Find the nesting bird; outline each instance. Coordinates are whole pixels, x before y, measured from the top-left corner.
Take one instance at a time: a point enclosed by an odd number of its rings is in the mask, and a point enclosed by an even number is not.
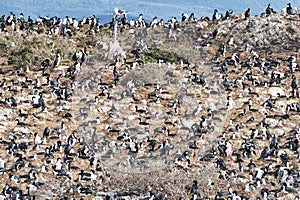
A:
[[[51,67],[51,61],[48,57],[47,59],[43,60],[41,64],[42,68],[45,68],[46,69]]]

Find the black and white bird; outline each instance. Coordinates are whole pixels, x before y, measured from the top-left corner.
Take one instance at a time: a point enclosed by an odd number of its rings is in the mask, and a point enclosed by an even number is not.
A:
[[[298,97],[299,95],[298,86],[298,82],[296,77],[294,74],[292,77],[292,81],[291,85],[292,89],[292,96],[295,97],[295,93]]]
[[[60,64],[61,58],[59,52],[58,54],[57,52],[56,57],[54,61],[54,67],[56,67]]]
[[[212,33],[213,38],[215,38],[219,33],[219,29],[215,29]]]
[[[293,55],[292,55],[286,60],[291,63],[295,63],[296,61],[296,57]]]
[[[116,68],[115,66],[113,70],[114,82],[117,82],[119,79],[119,74]]]
[[[117,14],[122,15],[127,14],[127,12],[125,10],[119,9],[116,7],[114,9],[114,14],[117,15]]]
[[[84,62],[86,59],[87,58],[86,47],[84,47],[84,48],[80,50],[75,53],[74,53],[72,57],[73,61],[78,62],[82,63],[80,64],[84,63]]]
[[[156,27],[157,26],[159,22],[158,23],[158,18],[155,16],[150,24],[150,27]]]
[[[137,21],[137,25],[140,27],[145,27],[146,26],[143,16],[143,14],[140,14],[138,20]]]
[[[3,170],[4,171],[6,163],[6,161],[2,159],[1,155],[0,157],[0,174]]]
[[[195,22],[196,20],[195,15],[194,17],[194,13],[191,13],[188,19],[189,22]]]
[[[41,64],[42,68],[45,68],[46,69],[51,67],[51,61],[48,57],[47,59],[43,60]]]
[[[231,9],[229,10],[227,10],[225,14],[225,17],[222,19],[225,20],[231,17],[231,16],[233,12]]]
[[[188,21],[188,16],[189,18],[188,14],[184,13],[182,13],[182,17],[181,21],[184,22]]]
[[[218,15],[218,11],[219,10],[215,9],[212,17],[212,20],[218,20],[222,18],[222,17],[219,13]]]
[[[275,13],[275,12],[271,6],[270,5],[269,3],[268,6],[266,9],[266,14],[269,15],[273,13]]]
[[[191,188],[190,192],[191,194],[195,194],[198,195],[199,193],[198,183],[197,180],[194,180],[192,185]]]

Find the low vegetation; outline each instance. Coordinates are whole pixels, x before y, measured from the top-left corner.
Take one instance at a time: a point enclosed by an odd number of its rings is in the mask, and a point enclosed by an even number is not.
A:
[[[159,60],[162,60],[163,62],[178,63],[185,58],[181,57],[176,53],[171,51],[159,49],[155,49],[153,50],[149,50],[142,52],[142,59],[145,64],[155,62],[159,62]]]

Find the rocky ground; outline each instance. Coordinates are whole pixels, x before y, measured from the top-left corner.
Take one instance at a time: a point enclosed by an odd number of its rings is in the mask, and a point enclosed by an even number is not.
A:
[[[295,199],[299,194],[300,171],[299,134],[299,91],[295,80],[299,80],[298,51],[299,15],[275,15],[252,17],[245,20],[244,16],[237,14],[228,19],[219,21],[201,20],[194,22],[179,22],[174,25],[170,23],[155,27],[137,28],[127,28],[118,33],[116,42],[112,39],[109,27],[101,27],[100,30],[85,26],[72,30],[72,35],[63,36],[49,33],[49,29],[39,24],[26,27],[26,31],[11,31],[1,32],[0,47],[1,63],[0,158],[1,198],[34,197],[41,199],[180,199],[255,199]],[[55,65],[57,53],[62,59]],[[51,63],[48,67],[44,62],[48,57]]]

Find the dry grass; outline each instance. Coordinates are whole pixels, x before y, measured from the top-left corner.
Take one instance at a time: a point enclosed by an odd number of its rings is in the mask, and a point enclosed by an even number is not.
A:
[[[118,194],[125,191],[134,195],[145,194],[145,191],[153,191],[156,195],[161,194],[166,194],[168,198],[166,199],[177,199],[181,197],[189,198],[191,194],[190,189],[193,181],[197,180],[199,189],[202,197],[213,198],[215,192],[221,191],[227,188],[226,182],[220,185],[218,182],[218,171],[212,163],[207,165],[201,165],[198,167],[193,169],[183,170],[171,165],[165,166],[159,169],[154,170],[149,172],[138,172],[140,173],[129,172],[126,168],[127,174],[122,171],[111,171],[112,175],[110,180],[111,190]]]

